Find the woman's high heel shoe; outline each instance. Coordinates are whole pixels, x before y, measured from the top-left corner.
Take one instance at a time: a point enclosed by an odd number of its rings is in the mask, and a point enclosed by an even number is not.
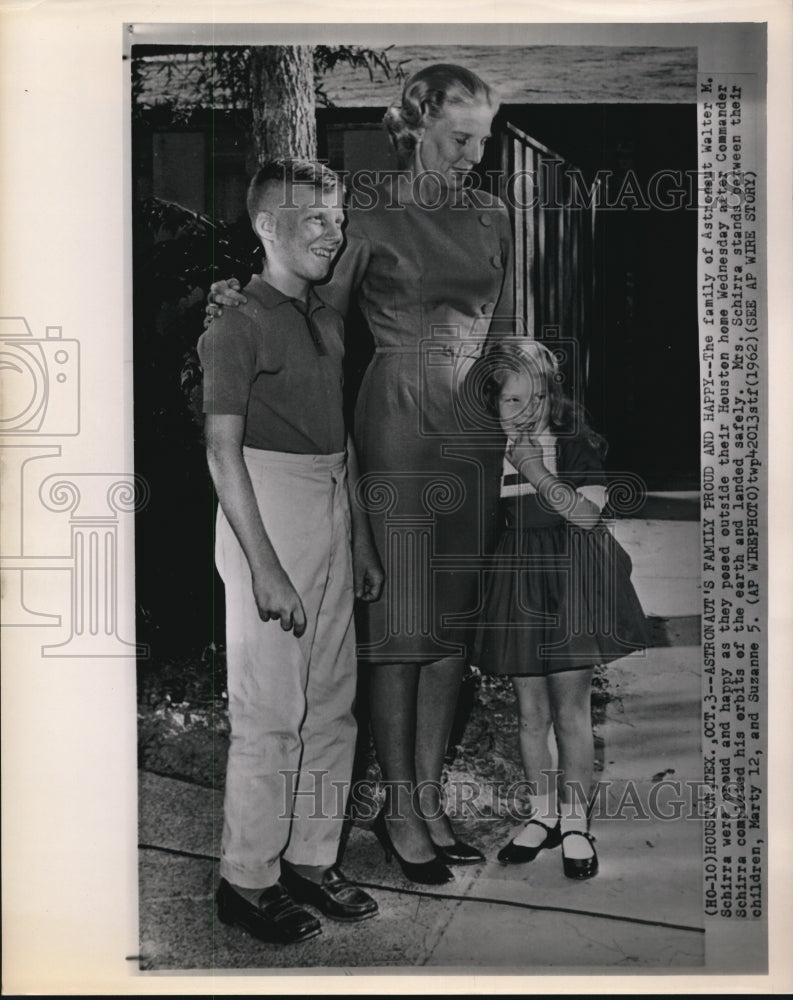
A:
[[[434,845],[439,859],[446,865],[470,865],[484,863],[486,859],[482,852],[476,848],[456,839],[453,844],[444,846]]]
[[[452,873],[441,860],[437,857],[424,862],[411,862],[403,858],[396,849],[388,831],[385,819],[384,810],[380,810],[371,828],[383,848],[386,862],[390,862],[392,856],[396,858],[406,878],[416,883],[438,885],[451,881],[454,877]]]
[[[434,847],[438,857],[446,866],[459,865],[471,865],[486,862],[485,857],[481,851],[474,847],[459,840],[454,832],[450,822],[446,816],[449,829],[454,839],[452,844],[446,845],[440,845],[432,841]]]

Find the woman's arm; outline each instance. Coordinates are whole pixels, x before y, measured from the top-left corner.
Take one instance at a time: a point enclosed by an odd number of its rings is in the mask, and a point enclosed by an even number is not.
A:
[[[244,552],[251,571],[254,596],[261,620],[279,619],[283,630],[294,629],[295,636],[300,637],[306,629],[306,616],[301,600],[280,563],[261,518],[250,477],[242,455],[245,420],[244,416],[207,414],[205,424],[208,464],[220,504]]]
[[[353,563],[355,596],[367,602],[376,601],[380,596],[385,580],[385,575],[371,531],[368,515],[357,503],[355,497],[355,488],[360,476],[357,456],[352,437],[348,434],[347,447],[348,489],[351,514]]]
[[[515,323],[514,282],[514,243],[511,225],[506,207],[502,206],[503,215],[499,215],[502,223],[501,244],[504,278],[500,295],[494,311],[494,319],[499,320],[498,327]],[[514,328],[514,334],[520,334],[524,331]]]
[[[502,287],[491,318],[485,348],[485,353],[497,345],[499,340],[525,333],[523,318],[515,316],[514,287],[514,250],[511,224],[506,207],[497,200],[497,206],[490,210],[499,233],[503,272]]]
[[[211,284],[209,293],[207,297],[207,305],[205,310],[204,327],[207,327],[213,318],[222,315],[223,306],[231,306],[235,307],[246,303],[247,299],[240,290],[240,281],[236,278],[232,277],[228,279],[221,279]]]

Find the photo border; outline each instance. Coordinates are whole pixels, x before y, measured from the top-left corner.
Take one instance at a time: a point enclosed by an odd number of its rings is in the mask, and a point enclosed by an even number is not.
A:
[[[768,21],[768,239],[767,252],[770,416],[769,459],[769,734],[776,758],[768,794],[770,841],[769,976],[592,973],[503,975],[419,973],[332,975],[308,972],[212,974],[139,973],[133,959],[138,948],[134,659],[36,659],[33,629],[3,633],[3,843],[4,989],[11,992],[159,993],[233,993],[383,992],[386,982],[396,992],[581,992],[586,975],[586,992],[778,992],[790,983],[791,860],[785,832],[793,828],[790,794],[780,794],[791,750],[791,531],[787,521],[791,494],[791,393],[781,380],[791,368],[791,252],[790,3],[782,2],[729,7],[716,3],[645,3],[639,20],[634,5],[578,3],[559,9],[546,4],[439,6],[381,6],[375,20],[362,4],[317,4],[297,9],[287,4],[225,4],[223,18],[238,25],[251,22],[276,24],[293,23],[350,25],[349,40],[391,23],[537,23],[538,43],[565,20],[589,39],[595,24],[614,40],[621,25],[646,25],[656,44],[668,43],[674,25],[690,22]],[[123,412],[121,422],[86,419],[78,440],[60,440],[62,462],[75,475],[132,473],[131,274],[128,73],[121,64],[124,24],[163,21],[177,33],[218,13],[215,4],[65,3],[0,4],[0,135],[3,139],[3,195],[12,194],[2,238],[2,315],[25,315],[37,337],[52,323],[81,344],[81,386],[92,387],[91,413]],[[43,553],[63,551],[63,522],[51,515],[41,523]],[[130,516],[118,527],[118,565],[134,567],[134,534]],[[134,593],[127,587],[117,632],[124,642],[134,637]],[[216,43],[231,43],[222,24],[214,25]]]

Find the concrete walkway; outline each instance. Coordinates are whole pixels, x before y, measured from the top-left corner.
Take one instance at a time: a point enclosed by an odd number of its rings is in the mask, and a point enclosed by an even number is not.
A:
[[[426,893],[404,880],[396,864],[386,866],[378,843],[368,830],[354,826],[344,856],[344,872],[369,888],[380,904],[379,918],[351,926],[323,920],[323,934],[302,945],[270,947],[216,921],[213,902],[223,801],[209,789],[146,773],[140,774],[140,862],[141,969],[157,970],[354,970],[520,973],[626,970],[686,972],[700,970],[705,959],[700,877],[701,823],[684,815],[667,819],[685,782],[700,780],[699,523],[691,520],[633,520],[617,522],[615,532],[634,560],[633,578],[646,613],[664,621],[655,623],[663,645],[612,664],[608,671],[611,702],[596,735],[604,791],[592,821],[601,867],[597,878],[578,884],[562,876],[560,850],[544,852],[530,865],[506,868],[491,860],[481,866],[457,869],[454,883]],[[492,859],[501,843],[471,836]],[[661,787],[654,815],[649,805],[660,780],[681,783]],[[465,823],[457,831],[465,839]]]

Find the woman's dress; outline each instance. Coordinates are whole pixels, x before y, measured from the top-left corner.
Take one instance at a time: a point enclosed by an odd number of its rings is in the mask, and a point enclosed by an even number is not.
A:
[[[374,338],[375,352],[361,385],[355,413],[355,439],[362,476],[356,500],[367,510],[387,577],[381,600],[367,605],[358,629],[360,657],[371,662],[430,662],[449,655],[468,659],[481,598],[484,558],[494,541],[504,437],[482,413],[467,376],[489,333],[514,334],[511,232],[506,208],[495,198],[482,192],[452,192],[438,205],[432,191],[414,189],[407,174],[381,182],[366,206],[361,199],[349,209],[345,246],[330,282],[318,293],[344,313],[353,293]]]

